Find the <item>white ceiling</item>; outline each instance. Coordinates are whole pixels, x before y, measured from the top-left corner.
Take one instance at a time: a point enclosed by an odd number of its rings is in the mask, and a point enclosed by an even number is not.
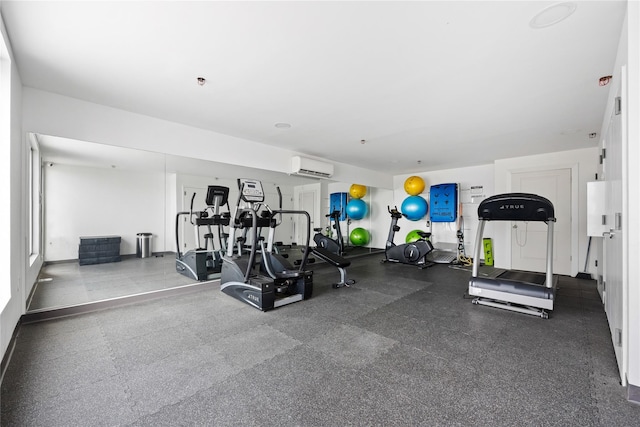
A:
[[[609,87],[599,87],[598,79],[612,72],[626,6],[624,1],[576,1],[576,12],[556,25],[535,29],[528,24],[537,13],[556,2],[537,1],[313,2],[186,2],[182,1],[42,2],[1,1],[2,14],[24,85],[163,119],[178,122],[335,161],[398,174],[486,163],[502,158],[596,146],[598,142],[587,134],[600,131]],[[275,128],[274,123],[291,123],[290,129]],[[195,82],[200,75],[208,81],[203,87]]]

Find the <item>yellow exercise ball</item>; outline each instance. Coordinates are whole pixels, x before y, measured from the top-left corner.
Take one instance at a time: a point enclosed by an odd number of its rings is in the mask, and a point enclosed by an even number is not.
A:
[[[349,192],[350,196],[355,199],[360,199],[365,196],[367,191],[367,187],[363,185],[357,184],[352,184],[350,187]]]
[[[405,191],[410,195],[416,195],[420,194],[424,191],[425,187],[425,182],[421,177],[417,176],[411,176],[405,180],[404,187]]]

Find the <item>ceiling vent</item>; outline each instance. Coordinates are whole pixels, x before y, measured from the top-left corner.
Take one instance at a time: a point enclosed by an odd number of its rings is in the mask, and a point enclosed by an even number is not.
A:
[[[299,156],[294,156],[292,159],[292,168],[291,170],[292,174],[303,176],[323,178],[328,178],[332,176],[334,171],[334,166],[331,164]]]

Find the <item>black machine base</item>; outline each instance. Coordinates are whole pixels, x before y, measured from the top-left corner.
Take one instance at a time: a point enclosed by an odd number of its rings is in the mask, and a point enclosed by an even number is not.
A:
[[[395,245],[387,247],[385,251],[385,258],[382,262],[391,262],[414,265],[421,269],[433,266],[434,263],[427,261],[426,257],[433,249],[431,242],[427,240],[418,240],[418,241],[395,246]]]
[[[268,311],[281,306],[311,298],[313,290],[313,271],[307,271],[302,276],[295,278],[289,278],[273,279],[267,276],[261,275],[255,275],[249,278],[247,283],[239,281],[230,281],[221,285],[221,291],[262,311]]]
[[[204,281],[216,279],[218,278],[222,268],[222,260],[220,254],[216,251],[196,250],[187,252],[180,256],[176,255],[176,271],[186,276],[198,281]]]

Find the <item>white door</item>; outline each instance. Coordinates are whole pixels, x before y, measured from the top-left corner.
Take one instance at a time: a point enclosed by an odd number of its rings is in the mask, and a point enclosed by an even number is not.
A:
[[[265,194],[265,199],[264,204],[272,210],[276,210],[280,209],[287,210],[292,210],[292,197],[291,193],[287,193],[286,189],[278,194],[278,189],[276,184],[263,183]],[[281,242],[284,244],[290,244],[295,236],[294,231],[294,225],[295,217],[290,214],[276,215],[275,219],[277,220],[278,224],[274,231],[274,242]],[[267,238],[269,230],[265,229],[260,231],[262,237]],[[267,209],[264,205],[261,209]]]
[[[537,194],[550,200],[554,206],[556,221],[554,228],[554,245],[553,274],[571,275],[571,169],[555,169],[551,170],[517,173],[512,174],[512,192],[519,192]],[[530,222],[514,221],[511,225],[511,251],[512,259],[511,268],[515,270],[522,270],[540,272],[546,271],[547,225],[543,222]]]
[[[619,108],[614,107],[604,139],[606,153],[603,160],[603,168],[606,185],[605,195],[606,201],[606,225],[609,230],[604,236],[604,271],[605,307],[617,361],[622,382],[625,382],[623,363],[625,356],[623,350],[624,341],[623,326],[623,237],[622,219],[623,195],[622,181],[623,175],[623,149],[625,145],[622,129],[622,116],[624,112]],[[617,87],[617,97],[620,98],[620,87]],[[612,79],[618,82],[623,79]]]
[[[315,233],[314,228],[321,227],[320,213],[321,187],[319,183],[297,187],[294,191],[294,209],[309,212],[311,222],[310,226],[311,240],[312,240]],[[306,234],[306,225],[303,218],[299,216],[296,220],[295,226],[296,230],[295,236],[297,244],[305,244]],[[313,246],[312,241],[309,245]]]
[[[196,212],[204,210],[207,207],[205,202],[207,190],[206,188],[192,187],[184,187],[182,205],[182,211],[189,212],[191,207],[191,201],[194,194],[193,205],[193,211]],[[180,249],[183,252],[197,248],[195,226],[191,223],[189,214],[181,216],[179,229],[181,246]],[[208,232],[207,227],[199,227],[200,244],[203,248],[205,244],[204,235]],[[216,233],[217,229],[212,231]]]

